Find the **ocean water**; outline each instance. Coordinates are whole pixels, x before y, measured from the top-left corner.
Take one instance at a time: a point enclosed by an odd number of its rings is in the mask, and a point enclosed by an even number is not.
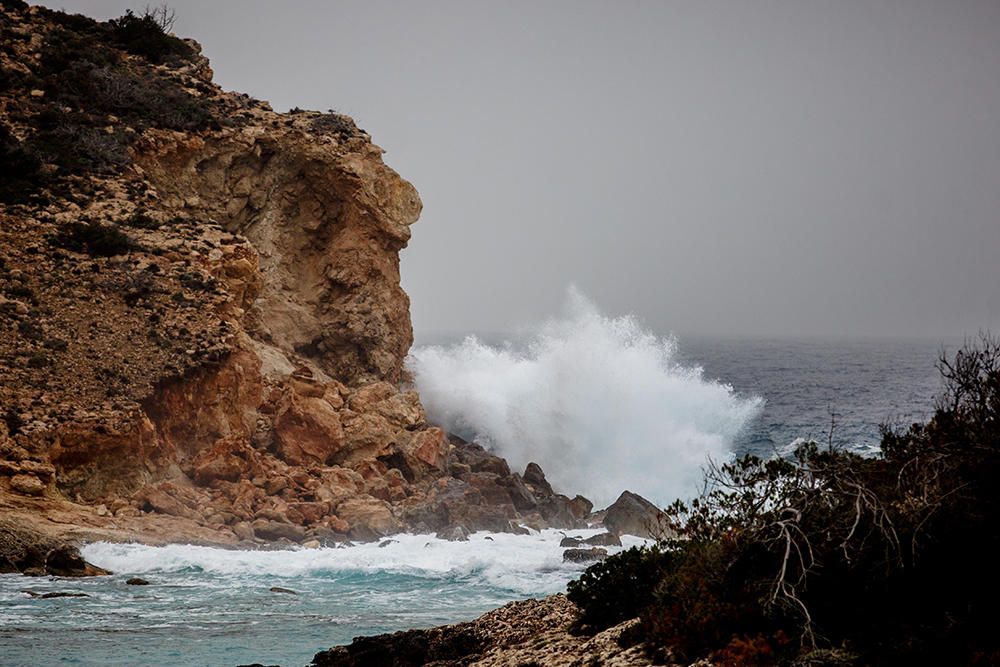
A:
[[[732,448],[736,453],[754,453],[765,457],[788,452],[797,439],[812,439],[825,445],[875,455],[880,439],[880,426],[904,427],[929,419],[943,388],[935,365],[942,351],[950,356],[961,347],[962,339],[770,339],[692,338],[681,342],[678,353],[683,362],[703,366],[705,376],[724,379],[738,394],[762,396],[765,400],[761,411],[734,440]]]
[[[316,652],[359,636],[468,620],[512,600],[560,592],[584,567],[562,562],[561,531],[549,530],[525,536],[473,534],[468,542],[448,542],[424,535],[400,535],[382,548],[376,543],[337,548],[250,552],[184,545],[157,547],[129,544],[95,543],[82,549],[86,559],[116,572],[113,576],[82,579],[33,578],[0,574],[0,665],[24,667],[51,665],[124,666],[142,665],[225,666],[254,663],[306,666]],[[24,592],[81,592],[90,597],[33,598]],[[135,575],[150,581],[148,586],[129,586],[124,581]],[[638,538],[625,537],[623,548],[642,543]],[[273,587],[287,588],[298,594],[269,591]],[[567,531],[585,537],[600,531]]]
[[[581,297],[556,319],[518,337],[440,338],[417,347],[410,362],[430,417],[499,450],[516,465],[537,459],[557,486],[605,502],[627,487],[663,502],[693,492],[704,462],[750,451],[767,456],[785,453],[798,438],[831,439],[835,446],[874,454],[882,422],[905,424],[928,417],[941,387],[934,365],[943,343],[935,340],[791,340],[675,338],[646,331],[635,318],[605,316]],[[304,666],[317,651],[362,635],[467,620],[508,601],[559,592],[583,568],[562,563],[559,530],[523,536],[475,534],[469,542],[449,543],[427,536],[403,535],[383,548],[376,544],[314,550],[241,552],[199,547],[92,544],[83,549],[86,559],[115,571],[114,577],[74,580],[0,575],[0,665],[234,665],[253,662]],[[79,591],[90,597],[46,599],[29,597],[23,592]],[[126,586],[129,576],[148,578],[151,586]],[[297,595],[269,591],[276,586],[295,590]],[[960,341],[944,341],[952,352]]]

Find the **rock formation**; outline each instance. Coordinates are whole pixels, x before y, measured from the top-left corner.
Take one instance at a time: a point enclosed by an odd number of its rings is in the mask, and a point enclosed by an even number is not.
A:
[[[80,577],[106,575],[111,573],[85,561],[75,546],[53,539],[6,519],[0,519],[0,574],[20,572],[32,576],[41,576]]]
[[[659,539],[670,536],[672,532],[669,528],[665,513],[652,503],[641,496],[626,490],[621,494],[617,500],[604,511],[603,523],[609,532],[617,535],[628,534],[642,537]]]
[[[0,7],[0,27],[5,35],[0,57],[0,149],[4,171],[0,185],[0,509],[25,523],[44,516],[48,531],[70,535],[234,543],[284,541],[311,544],[340,539],[374,539],[406,528],[459,536],[474,529],[521,531],[520,525],[577,527],[592,509],[588,500],[557,495],[536,466],[513,474],[503,460],[428,423],[419,399],[408,387],[403,362],[412,340],[407,297],[399,285],[399,255],[422,208],[416,189],[382,162],[382,151],[351,119],[331,112],[275,112],[265,103],[217,88],[199,49],[135,18],[105,23],[9,1]]]

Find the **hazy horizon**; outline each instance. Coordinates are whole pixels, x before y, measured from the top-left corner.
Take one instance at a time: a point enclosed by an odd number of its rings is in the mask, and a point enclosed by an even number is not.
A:
[[[276,3],[177,0],[175,33],[200,40],[220,85],[270,101],[278,111],[295,106],[348,113],[386,150],[385,161],[416,186],[426,206],[401,263],[417,339],[485,330],[505,334],[544,320],[560,310],[568,284],[574,284],[608,315],[633,313],[653,331],[712,336],[953,338],[1000,326],[1000,132],[1000,3],[984,1],[945,3],[900,0],[865,3],[773,2],[645,3],[324,2]],[[66,0],[45,5],[106,19],[146,3]]]

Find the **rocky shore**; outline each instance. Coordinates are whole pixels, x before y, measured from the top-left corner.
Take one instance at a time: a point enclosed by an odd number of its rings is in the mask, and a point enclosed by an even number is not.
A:
[[[435,665],[441,667],[513,667],[531,665],[551,667],[587,667],[593,665],[612,667],[636,667],[671,663],[657,663],[647,656],[642,647],[630,639],[630,630],[638,620],[627,621],[592,636],[574,634],[571,627],[577,615],[575,607],[561,594],[542,599],[514,602],[483,615],[474,621],[424,630],[413,630],[380,636],[359,638],[347,646],[336,647],[316,654],[310,667],[417,667],[421,665]]]

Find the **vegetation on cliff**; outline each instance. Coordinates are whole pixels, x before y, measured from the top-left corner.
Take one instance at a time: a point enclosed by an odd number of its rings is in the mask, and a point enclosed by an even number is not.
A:
[[[211,98],[201,95],[211,90],[205,81],[192,90],[171,71],[194,71],[205,64],[192,45],[165,32],[171,18],[162,10],[148,10],[139,17],[130,11],[118,19],[105,22],[41,8],[31,9],[45,20],[42,31],[21,31],[12,19],[29,9],[23,5],[18,12],[0,13],[0,25],[6,36],[1,42],[0,85],[6,96],[4,124],[0,125],[0,151],[5,157],[0,185],[0,201],[17,202],[39,196],[45,187],[66,187],[62,180],[71,175],[117,172],[131,161],[128,150],[144,128],[196,130],[219,126],[225,116]],[[38,57],[24,57],[27,50]]]
[[[668,510],[677,538],[663,540],[657,548],[625,552],[593,567],[569,587],[569,598],[582,609],[579,630],[593,632],[638,615],[642,620],[631,639],[686,660],[707,657],[722,665],[821,664],[910,665],[988,665],[1000,661],[1000,641],[994,629],[1000,578],[995,562],[1000,533],[1000,496],[995,485],[1000,468],[1000,340],[986,335],[939,364],[946,390],[931,421],[900,431],[884,428],[880,457],[868,458],[811,444],[800,446],[792,458],[764,460],[751,456],[709,470],[704,493],[689,504],[678,502]]]

